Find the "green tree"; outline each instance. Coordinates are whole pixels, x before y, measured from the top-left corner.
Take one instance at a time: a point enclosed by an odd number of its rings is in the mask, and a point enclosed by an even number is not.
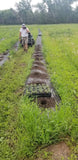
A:
[[[48,9],[48,18],[50,23],[66,23],[70,22],[71,18],[72,11],[71,4],[75,1],[73,0],[43,0],[43,3],[46,4],[46,5]]]
[[[31,24],[33,21],[33,14],[31,6],[31,0],[21,0],[20,2],[16,4],[18,14],[19,14],[21,24],[22,23],[26,23]]]
[[[42,23],[47,24],[48,21],[47,16],[47,6],[43,3],[39,3],[36,5],[35,6],[37,9],[38,10],[34,13],[35,19],[37,22],[42,24],[44,24]]]
[[[18,19],[18,15],[16,11],[11,8],[11,9],[0,11],[0,24],[18,24],[19,23]]]

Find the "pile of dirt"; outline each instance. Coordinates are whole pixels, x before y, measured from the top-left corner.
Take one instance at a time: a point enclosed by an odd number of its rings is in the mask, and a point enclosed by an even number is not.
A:
[[[34,62],[32,67],[31,72],[27,80],[26,85],[29,85],[30,88],[30,85],[34,85],[34,84],[37,85],[37,87],[35,87],[35,90],[32,92],[32,95],[35,95],[38,96],[39,95],[39,97],[37,98],[37,102],[39,106],[44,108],[52,108],[53,107],[54,108],[56,104],[56,101],[58,103],[59,100],[58,99],[57,97],[56,94],[54,94],[55,91],[54,91],[54,88],[53,89],[50,82],[49,76],[46,69],[45,59],[44,61],[43,55],[41,50],[42,50],[42,45],[41,45],[41,37],[40,37],[37,39],[37,42],[36,42],[35,53],[33,54]],[[42,86],[42,85],[45,85],[45,88],[46,88],[46,86],[48,86],[48,90],[45,91],[44,89],[45,93],[43,94],[42,91],[40,91],[41,96],[39,94],[37,94],[37,87],[38,87],[38,85],[41,85]],[[30,91],[27,91],[27,89],[26,89],[26,93],[28,93],[28,95],[31,95]],[[42,95],[45,95],[45,97],[43,96],[43,97],[41,97]],[[49,95],[49,97],[46,96]],[[47,94],[45,94],[46,92]],[[42,90],[42,89],[41,89]],[[48,92],[48,93],[47,93]],[[51,97],[52,96],[52,97]]]
[[[42,66],[34,65],[32,68],[32,70],[39,70],[43,72],[47,72],[46,68]]]
[[[39,97],[41,98],[37,98],[37,102],[40,107],[47,108],[54,108],[56,104],[55,99],[51,97]]]
[[[33,64],[33,65],[44,66],[44,62],[40,61],[35,61]]]
[[[33,74],[32,72],[30,75],[30,78],[34,78],[35,80],[35,78],[42,79],[48,79],[48,75],[45,73],[39,73],[39,72],[35,70]]]

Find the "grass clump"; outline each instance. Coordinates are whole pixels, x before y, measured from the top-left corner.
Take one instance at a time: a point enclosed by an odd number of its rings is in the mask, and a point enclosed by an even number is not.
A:
[[[47,143],[48,144],[56,143],[62,140],[67,136],[71,136],[73,139],[77,140],[78,136],[77,138],[78,127],[76,130],[77,124],[77,120],[73,115],[73,113],[70,106],[65,108],[63,105],[58,111],[57,107],[55,112],[50,109],[48,110],[47,108],[46,110],[42,112],[40,108],[38,108],[36,104],[32,102],[26,97],[23,97],[20,104],[20,109],[18,117],[17,133],[18,137],[17,151],[18,159],[22,159],[26,157],[27,156],[31,156],[36,149],[40,146],[43,145],[44,147]]]

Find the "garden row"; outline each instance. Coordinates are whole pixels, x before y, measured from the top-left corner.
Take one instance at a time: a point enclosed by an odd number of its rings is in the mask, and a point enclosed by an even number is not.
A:
[[[29,99],[25,94],[23,97],[24,88],[26,87],[25,82],[27,83],[28,77],[31,73],[31,68],[36,69],[35,66],[32,67],[33,62],[32,55],[34,51],[33,48],[29,48],[28,53],[23,53],[23,49],[19,48],[18,52],[12,52],[8,61],[0,68],[0,115],[1,113],[0,120],[0,125],[1,129],[0,140],[1,144],[0,149],[1,151],[0,156],[2,160],[9,159],[13,160],[30,159],[36,160],[38,155],[37,153],[35,158],[34,156],[34,152],[37,152],[39,148],[62,141],[65,141],[72,149],[72,154],[69,159],[77,159],[78,154],[77,149],[78,149],[77,145],[78,135],[78,106],[77,102],[78,96],[78,86],[77,57],[78,57],[77,52],[78,48],[77,43],[78,42],[77,31],[78,25],[47,25],[47,27],[43,26],[44,25],[38,26],[30,26],[30,29],[36,40],[37,32],[38,28],[40,28],[43,34],[42,42],[43,46],[42,51],[46,62],[48,74],[52,83],[56,89],[59,94],[61,98],[60,109],[56,106],[54,111],[50,108],[44,110],[38,107],[36,103],[32,101],[32,98]],[[34,54],[34,58],[39,58]],[[32,155],[32,159],[27,157]],[[41,64],[39,67],[42,69]],[[43,71],[46,71],[44,67]]]
[[[45,108],[50,107],[55,107],[56,103],[58,105],[60,101],[60,100],[59,96],[55,93],[55,91],[50,82],[50,79],[47,72],[46,67],[45,61],[43,57],[42,50],[42,37],[41,37],[42,35],[40,31],[39,30],[38,36],[36,42],[35,49],[35,53],[33,55],[34,62],[31,70],[31,73],[28,78],[26,84],[26,88],[25,93],[28,97],[32,97],[37,98],[37,99],[39,106],[41,106]]]

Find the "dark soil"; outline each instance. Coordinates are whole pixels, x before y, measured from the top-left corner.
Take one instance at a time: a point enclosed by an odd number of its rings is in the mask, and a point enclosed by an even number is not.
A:
[[[0,61],[4,60],[3,59],[3,57],[0,57]]]
[[[46,72],[45,72],[41,70],[36,69],[36,73],[37,72],[41,74],[46,74],[47,76]],[[35,73],[35,72],[34,68],[31,72],[31,73]]]
[[[34,59],[38,61],[39,59],[39,61],[44,59],[42,58],[44,57],[34,57]]]
[[[9,54],[10,53],[6,52],[0,55],[0,66],[2,66],[5,62],[5,61],[9,59],[9,57],[8,59]]]
[[[28,79],[26,83],[27,85],[32,84],[44,84],[48,86],[49,87],[48,94],[46,91],[46,94],[41,92],[43,91],[41,90],[41,91],[40,95],[37,93],[36,94],[38,97],[37,102],[40,107],[47,108],[54,108],[57,102],[57,105],[59,101],[58,100],[58,95],[57,97],[54,88],[53,90],[50,82],[50,81],[45,65],[45,63],[41,49],[42,49],[41,40],[39,36],[39,42],[37,38],[37,40],[35,49],[35,53],[33,55],[34,60],[35,60],[32,67],[31,72],[31,74],[30,74]],[[30,92],[31,97],[32,95],[34,96],[33,92],[31,96],[31,94]],[[42,96],[42,97],[39,98],[39,96]],[[47,96],[51,96],[52,97],[47,97]],[[45,93],[45,89],[44,91]]]
[[[40,66],[36,65],[38,66],[34,66],[33,65],[32,70],[37,70],[35,69],[40,70],[44,72],[47,72],[46,68],[45,68],[41,66]]]
[[[8,54],[8,50],[7,52],[4,52],[3,55],[7,55]]]
[[[32,64],[35,65],[44,66],[44,64],[43,63],[39,61],[36,61]]]
[[[37,53],[35,53],[34,52],[33,57],[37,56],[35,57],[42,57],[44,56],[40,53],[41,54]]]
[[[45,74],[37,72],[36,70],[33,74],[32,72],[29,77],[31,78],[44,79],[48,79],[48,76],[45,72]]]
[[[51,98],[46,97],[42,97],[37,99],[37,104],[38,102],[39,107],[48,108],[54,108],[56,103],[54,98],[50,97]]]
[[[4,60],[5,56],[9,53],[6,52],[0,55],[0,61]]]
[[[3,56],[1,53],[0,58],[4,58],[4,54]]]

